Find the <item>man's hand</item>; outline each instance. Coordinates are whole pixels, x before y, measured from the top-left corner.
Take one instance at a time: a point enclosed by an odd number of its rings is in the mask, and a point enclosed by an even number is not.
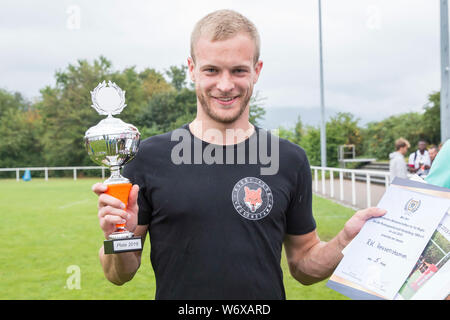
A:
[[[102,183],[97,183],[92,186],[92,191],[96,193],[99,196],[98,201],[98,215],[100,226],[104,233],[105,238],[108,239],[108,236],[116,230],[115,225],[117,224],[126,223],[126,227],[129,231],[134,232],[137,225],[137,221],[138,207],[137,202],[139,187],[138,185],[133,185],[128,198],[128,206],[125,210],[125,204],[120,200],[104,193],[107,191],[107,186]]]
[[[360,231],[367,220],[374,217],[379,217],[384,215],[387,211],[385,209],[375,208],[377,207],[372,207],[363,210],[357,211],[346,223],[342,231],[343,241],[344,241],[343,245],[346,246]]]
[[[305,285],[309,285],[322,280],[330,276],[343,257],[341,252],[348,244],[360,231],[366,221],[373,217],[378,217],[385,214],[386,210],[372,207],[356,212],[346,223],[343,229],[339,232],[337,236],[327,242],[320,241],[316,230],[303,235],[286,235],[284,243],[288,263],[291,275],[301,283]]]

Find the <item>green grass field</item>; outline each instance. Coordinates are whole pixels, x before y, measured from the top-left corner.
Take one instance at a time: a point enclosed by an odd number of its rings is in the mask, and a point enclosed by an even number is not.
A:
[[[42,179],[34,179],[29,182],[6,179],[0,180],[1,207],[3,220],[0,262],[0,299],[154,299],[155,289],[155,280],[149,257],[149,247],[148,237],[144,248],[142,265],[132,281],[120,287],[109,283],[104,277],[98,258],[98,251],[103,239],[97,216],[97,196],[91,192],[91,185],[101,179],[79,179],[75,181],[71,179],[51,178],[47,182]],[[320,238],[325,241],[331,239],[343,226],[346,220],[353,214],[353,210],[343,207],[325,199],[314,197],[313,205]],[[326,280],[311,286],[303,286],[290,276],[284,254],[282,263],[287,299],[347,299],[346,297],[326,287]],[[72,288],[70,279],[73,274],[71,266],[80,267],[80,289]]]

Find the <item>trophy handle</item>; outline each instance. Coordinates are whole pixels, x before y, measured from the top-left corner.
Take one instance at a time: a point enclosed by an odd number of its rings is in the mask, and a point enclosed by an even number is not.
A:
[[[107,185],[108,189],[105,193],[110,195],[120,200],[126,205],[125,211],[128,205],[128,199],[130,191],[132,187],[132,183],[121,183],[119,184],[113,184]],[[125,224],[116,224],[116,231],[114,232],[126,232]]]

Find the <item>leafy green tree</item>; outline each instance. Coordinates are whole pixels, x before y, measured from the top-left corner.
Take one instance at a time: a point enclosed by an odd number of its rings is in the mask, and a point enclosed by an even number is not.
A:
[[[341,112],[336,114],[336,116],[331,118],[326,124],[327,156],[327,166],[338,166],[338,150],[340,145],[346,145],[351,144],[355,145],[357,157],[361,152],[361,141],[362,143],[361,131],[358,125],[359,119],[355,119],[351,113],[343,113]]]
[[[137,124],[143,127],[152,128],[152,127],[158,132],[166,132],[174,129],[184,121],[188,122],[192,121],[195,117],[197,105],[197,100],[195,91],[185,88],[179,91],[169,91],[155,94],[150,100],[146,109],[142,112],[140,114]]]
[[[423,115],[423,127],[426,134],[426,138],[430,144],[438,145],[441,141],[441,135],[440,106],[440,92],[434,92],[428,96],[428,101],[424,108],[425,111]]]
[[[23,110],[11,108],[4,113],[0,119],[0,148],[0,167],[4,167],[8,168],[12,167],[41,166],[43,162],[42,155],[42,146],[40,138],[42,131],[42,125],[40,117],[36,110]]]
[[[171,66],[165,73],[170,78],[170,82],[174,88],[178,91],[180,91],[184,88],[186,88],[187,65],[182,65],[179,67],[175,66]]]
[[[368,124],[366,129],[363,130],[363,141],[364,154],[379,159],[389,159],[389,154],[395,150],[395,140],[401,137],[405,138],[410,142],[411,146],[410,153],[417,146],[417,142],[421,139],[426,139],[427,135],[423,126],[423,119],[422,115],[416,112],[412,112],[389,117],[379,122],[373,122]]]
[[[17,92],[10,92],[0,88],[0,167],[10,167],[33,166],[42,165],[42,147],[40,137],[42,130],[42,123],[39,113],[33,108],[29,102],[25,100],[21,94]]]
[[[299,145],[304,149],[308,158],[310,165],[319,166],[321,165],[320,144],[320,128],[312,126],[307,126],[304,133],[301,138]]]
[[[326,140],[327,148],[327,166],[338,166],[338,162],[337,151],[340,145],[345,144],[354,144],[358,147],[361,143],[362,139],[361,134],[361,130],[358,125],[359,119],[355,119],[351,113],[338,113],[326,123],[327,138]],[[321,165],[320,140],[320,128],[311,126],[308,126],[304,129],[299,115],[295,128],[288,130],[280,126],[279,136],[299,145],[305,150],[311,165]]]
[[[16,111],[20,110],[21,111],[25,110],[29,108],[29,104],[23,97],[19,92],[10,92],[4,89],[0,89],[0,119],[8,110],[12,110]]]

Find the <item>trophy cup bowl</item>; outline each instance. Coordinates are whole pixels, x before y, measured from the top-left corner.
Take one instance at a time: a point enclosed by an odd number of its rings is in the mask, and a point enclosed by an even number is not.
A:
[[[120,174],[120,168],[133,159],[138,150],[140,139],[140,133],[136,127],[112,116],[121,112],[125,106],[124,99],[125,92],[120,89],[116,84],[109,81],[108,87],[104,80],[91,92],[93,105],[91,106],[101,114],[108,116],[96,125],[87,130],[84,137],[85,146],[89,156],[95,163],[110,168],[111,176],[104,183],[108,188],[105,193],[119,199],[127,206],[128,204],[128,196],[132,186],[129,180]],[[116,230],[104,241],[105,253],[114,253],[141,250],[141,237],[132,237],[135,235],[126,229],[125,224],[116,224]]]
[[[112,176],[104,182],[113,184],[117,178],[118,169],[128,162],[133,159],[138,150],[140,139],[140,134],[136,127],[111,116],[101,121],[95,126],[87,130],[85,134],[85,145],[89,156],[97,164],[111,168]]]

